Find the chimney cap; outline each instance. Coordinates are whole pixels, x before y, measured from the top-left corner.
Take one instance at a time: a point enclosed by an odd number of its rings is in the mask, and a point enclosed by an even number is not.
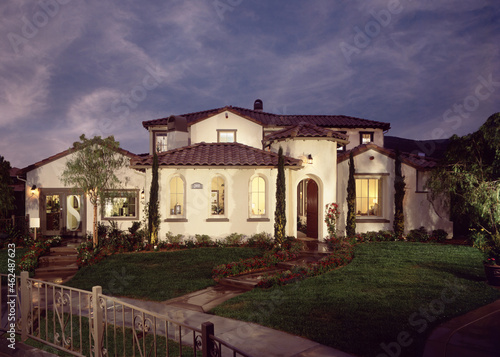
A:
[[[257,111],[263,111],[263,101],[261,99],[257,99],[256,101],[255,99],[254,106],[254,110]]]

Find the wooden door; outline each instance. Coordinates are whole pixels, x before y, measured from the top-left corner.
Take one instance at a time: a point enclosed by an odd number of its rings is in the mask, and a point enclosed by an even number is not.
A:
[[[312,238],[318,238],[318,186],[314,180],[310,179],[307,185],[307,237]]]

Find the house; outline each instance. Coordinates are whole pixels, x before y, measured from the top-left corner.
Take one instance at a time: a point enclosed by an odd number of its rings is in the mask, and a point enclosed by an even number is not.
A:
[[[167,232],[186,235],[207,234],[214,238],[224,237],[234,232],[250,235],[261,231],[273,233],[277,169],[279,147],[283,148],[285,163],[286,189],[287,235],[299,236],[298,225],[306,227],[305,234],[312,238],[324,238],[327,234],[324,218],[324,205],[334,202],[339,204],[341,211],[339,230],[345,231],[346,197],[349,152],[353,153],[355,162],[357,227],[358,232],[392,229],[394,206],[394,171],[395,151],[384,146],[384,136],[391,126],[387,123],[340,115],[281,115],[264,112],[262,100],[256,100],[253,109],[228,106],[221,108],[146,121],[142,122],[149,135],[149,154],[136,155],[124,150],[119,153],[130,158],[130,165],[120,175],[128,181],[122,192],[103,204],[99,213],[101,221],[116,220],[122,229],[129,227],[133,221],[141,220],[151,184],[153,153],[157,151],[159,162],[159,188],[161,223],[159,237],[164,237]],[[40,217],[42,231],[46,234],[63,234],[78,235],[90,230],[92,219],[91,208],[82,193],[78,194],[61,183],[59,176],[70,152],[66,151],[23,169],[28,185],[36,185],[36,192],[27,191],[26,208],[31,217]],[[402,168],[406,183],[406,193],[404,202],[406,230],[424,226],[428,229],[443,229],[452,234],[452,224],[445,209],[432,202],[424,186],[430,170],[437,164],[436,159],[417,153],[402,153]]]

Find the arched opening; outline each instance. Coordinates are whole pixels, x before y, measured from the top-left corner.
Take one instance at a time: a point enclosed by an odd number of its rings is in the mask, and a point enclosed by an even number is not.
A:
[[[318,184],[312,179],[308,178],[299,182],[297,189],[297,236],[299,237],[318,238],[318,216]]]

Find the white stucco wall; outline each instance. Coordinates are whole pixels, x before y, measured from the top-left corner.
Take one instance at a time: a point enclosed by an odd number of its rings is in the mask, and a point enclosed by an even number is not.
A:
[[[383,181],[382,186],[382,207],[383,213],[382,217],[366,218],[357,218],[356,223],[356,231],[360,233],[371,231],[388,230],[393,230],[394,200],[394,160],[383,154],[371,149],[354,157],[356,174],[366,174],[368,178],[371,173],[375,179],[380,175]],[[402,163],[402,172],[405,177],[406,188],[404,202],[405,232],[424,226],[427,230],[442,229],[448,232],[450,239],[453,232],[453,223],[449,221],[447,211],[442,207],[438,207],[436,203],[431,202],[428,193],[417,192],[416,169]],[[339,219],[339,231],[343,234],[345,230],[347,207],[346,197],[349,172],[348,159],[338,164],[338,203],[341,209],[341,215]]]
[[[373,139],[373,143],[380,147],[384,147],[384,134],[382,129],[375,129],[369,128],[365,129],[355,128],[332,128],[332,130],[345,132],[348,137],[349,143],[346,147],[346,150],[350,150],[360,145],[360,132],[374,132]]]
[[[26,197],[26,214],[33,218],[40,218],[39,201],[41,190],[48,189],[68,189],[69,187],[63,184],[60,178],[66,163],[72,154],[65,156],[34,169],[26,173],[27,182]],[[144,186],[145,174],[135,170],[125,167],[115,174],[122,180],[124,189],[136,189],[140,192]],[[142,220],[144,206],[139,194],[138,211],[138,219],[123,219],[117,220],[120,229],[125,230],[132,225],[133,220]],[[87,198],[85,203],[86,227],[86,231],[91,231],[93,220],[93,207]],[[32,195],[30,187],[34,185],[38,186],[36,192]],[[98,213],[100,221],[101,211],[99,207]]]
[[[263,135],[262,126],[245,118],[243,118],[229,111],[226,111],[219,114],[199,122],[190,126],[190,134],[191,144],[203,142],[218,142],[217,130],[237,130],[236,135],[236,142],[262,149],[262,141]],[[228,118],[225,117],[227,113]]]
[[[176,235],[181,233],[186,239],[197,234],[206,234],[215,239],[221,239],[235,232],[250,236],[256,233],[265,232],[273,234],[274,226],[275,196],[277,169],[263,168],[219,168],[215,167],[198,169],[186,168],[160,168],[159,177],[159,187],[161,223],[159,235],[160,240],[165,240],[167,231]],[[259,221],[249,221],[250,215],[250,208],[249,187],[251,179],[257,175],[263,177],[266,182],[267,199],[265,220]],[[183,217],[170,215],[170,202],[169,198],[170,192],[170,179],[179,175],[184,181],[184,195],[185,213]],[[212,179],[217,176],[222,177],[225,181],[225,215],[211,215],[210,193]],[[148,197],[151,179],[151,170],[148,168],[146,175],[146,197]],[[204,187],[200,189],[192,189],[192,183],[201,183]],[[211,219],[222,219],[218,221],[206,221]],[[179,221],[168,221],[175,218]]]
[[[311,139],[297,139],[291,140],[286,140],[273,143],[271,149],[273,152],[277,152],[282,145],[284,155],[296,158],[302,158],[305,162],[302,169],[298,170],[292,170],[287,184],[287,210],[288,214],[287,221],[287,234],[291,236],[297,236],[297,187],[300,182],[305,179],[314,179],[318,186],[318,238],[324,238],[327,234],[327,228],[324,222],[324,217],[325,205],[329,203],[336,202],[337,191],[336,187],[337,173],[337,145],[336,141]],[[310,154],[313,158],[313,164],[308,164],[306,159]]]

